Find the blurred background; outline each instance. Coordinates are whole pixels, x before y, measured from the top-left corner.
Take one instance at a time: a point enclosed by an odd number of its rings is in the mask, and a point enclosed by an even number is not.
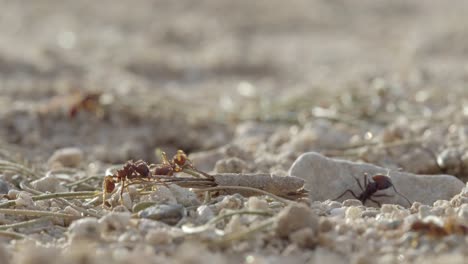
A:
[[[154,159],[154,148],[166,148],[170,152],[182,147],[189,152],[212,149],[227,144],[244,129],[245,122],[277,122],[296,133],[305,127],[315,117],[366,121],[354,131],[355,137],[346,137],[343,143],[372,139],[394,123],[404,126],[413,119],[431,118],[438,113],[468,113],[465,102],[468,73],[468,35],[467,26],[468,1],[444,1],[306,0],[281,1],[277,0],[237,1],[222,0],[178,1],[141,0],[131,1],[105,0],[101,1],[1,0],[0,21],[0,141],[5,148],[17,149],[29,158],[43,159],[55,149],[68,146],[79,146],[92,157],[110,162],[119,162],[138,157]],[[453,122],[449,122],[441,131],[446,131]],[[68,115],[77,108],[79,114]],[[450,129],[458,132],[463,126]]]

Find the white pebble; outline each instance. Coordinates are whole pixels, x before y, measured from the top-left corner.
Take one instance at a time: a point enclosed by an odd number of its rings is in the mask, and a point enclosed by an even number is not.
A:
[[[101,226],[98,221],[97,219],[89,217],[85,218],[83,218],[75,221],[72,223],[68,229],[68,232],[71,239],[88,239],[93,240],[100,239],[100,236],[102,232]]]
[[[15,201],[16,206],[31,207],[34,205],[34,202],[30,193],[24,192],[19,192]]]
[[[300,229],[308,227],[312,229],[315,232],[319,227],[319,221],[318,217],[310,208],[305,205],[301,204],[290,204],[285,208],[276,216],[276,220],[274,226],[276,234],[280,237],[288,237],[292,233]]]
[[[133,204],[130,194],[128,192],[124,192],[122,195],[122,202],[125,207],[130,210],[131,210],[131,209],[133,205]]]
[[[102,230],[125,230],[129,225],[131,217],[131,214],[128,212],[111,212],[100,218],[98,221],[101,226]]]
[[[174,184],[175,185],[170,185],[169,188],[176,200],[178,204],[180,204],[187,207],[190,206],[195,206],[200,204],[200,202],[196,194],[188,189],[189,188],[184,188]]]
[[[330,215],[333,216],[340,217],[344,217],[346,210],[346,208],[334,208],[330,210]]]
[[[169,230],[161,229],[153,229],[148,232],[145,237],[146,242],[154,246],[171,244],[170,243],[172,242],[172,237],[168,231]]]
[[[264,200],[257,198],[259,197],[253,196],[251,197],[249,197],[248,202],[247,200],[246,207],[250,210],[268,210],[268,203]]]
[[[53,175],[48,175],[46,176],[41,178],[32,182],[31,181],[31,186],[35,189],[42,192],[49,192],[53,193],[58,192],[63,192],[67,191],[67,188],[61,184],[59,180]]]
[[[63,211],[65,212],[63,213],[70,214],[76,216],[81,216],[81,213],[77,210],[70,206],[66,206]]]
[[[214,217],[214,213],[212,209],[207,205],[202,205],[197,208],[197,210],[198,220],[204,223],[210,220]]]
[[[313,248],[316,244],[317,242],[315,234],[315,230],[312,229],[308,227],[295,231],[290,236],[291,241],[296,244],[300,247],[305,248]]]
[[[54,152],[54,154],[49,158],[48,163],[49,168],[66,167],[78,167],[81,163],[83,159],[84,155],[82,150],[78,148],[72,147],[68,148],[66,148],[60,149]]]
[[[345,215],[346,219],[356,219],[361,218],[361,215],[363,210],[360,208],[356,206],[351,206],[346,209],[346,211]]]

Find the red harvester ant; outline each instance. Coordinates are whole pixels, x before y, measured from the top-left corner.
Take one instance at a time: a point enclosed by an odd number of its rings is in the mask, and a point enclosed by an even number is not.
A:
[[[408,198],[407,198],[396,190],[395,186],[393,185],[389,176],[387,175],[377,174],[372,176],[373,181],[369,181],[367,173],[364,173],[364,188],[360,183],[359,179],[353,176],[360,188],[362,192],[358,195],[357,195],[350,189],[345,190],[341,195],[334,199],[335,201],[343,196],[348,192],[354,197],[362,202],[362,204],[365,204],[366,200],[370,200],[377,204],[380,208],[381,203],[371,198],[373,197],[393,197],[390,195],[379,194],[381,195],[375,194],[378,190],[384,190],[392,187],[396,193],[405,199],[411,207],[411,203]]]
[[[107,193],[112,193],[115,188],[115,184],[120,182],[122,186],[120,190],[120,197],[121,203],[124,188],[133,183],[139,183],[160,181],[162,177],[160,176],[172,176],[176,173],[182,172],[185,169],[189,169],[196,173],[191,174],[198,177],[201,175],[207,178],[211,178],[213,177],[194,168],[192,162],[188,158],[184,151],[178,150],[176,154],[171,160],[168,160],[165,151],[161,153],[162,164],[153,164],[149,165],[145,162],[141,160],[135,162],[131,161],[127,162],[122,169],[118,169],[113,175],[104,177],[103,188],[103,207],[105,204],[105,197]],[[126,181],[130,182],[126,185],[125,185]]]
[[[127,162],[122,169],[118,169],[116,173],[110,176],[105,176],[103,184],[103,207],[105,203],[105,198],[106,194],[114,191],[116,183],[121,182],[122,186],[120,192],[120,198],[122,202],[123,191],[125,186],[125,181],[133,182],[144,179],[149,179],[151,175],[150,169],[147,163],[141,160],[135,161],[137,162],[129,161]]]

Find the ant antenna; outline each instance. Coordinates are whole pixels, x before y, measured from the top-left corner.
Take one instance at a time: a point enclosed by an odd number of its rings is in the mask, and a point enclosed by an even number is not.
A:
[[[393,184],[391,185],[396,194],[398,194],[398,195],[406,200],[411,207],[412,204],[407,197],[402,194],[401,193],[397,191],[396,187]],[[390,171],[389,167],[388,169],[387,167],[387,177],[391,177],[389,175]],[[400,168],[396,169],[400,172],[402,171],[402,168]]]

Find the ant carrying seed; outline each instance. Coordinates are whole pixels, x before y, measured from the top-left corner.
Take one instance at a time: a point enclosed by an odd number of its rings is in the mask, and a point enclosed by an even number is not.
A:
[[[103,206],[105,203],[105,197],[107,193],[112,193],[115,188],[115,184],[119,182],[121,183],[120,198],[122,202],[123,191],[125,186],[125,182],[128,181],[130,184],[136,181],[140,181],[143,179],[149,179],[151,176],[150,168],[147,163],[141,160],[135,162],[129,161],[125,164],[123,168],[117,170],[116,173],[110,176],[105,176],[103,184]]]
[[[162,151],[161,156],[162,163],[148,165],[145,161],[140,160],[136,162],[130,161],[125,164],[123,168],[119,169],[113,175],[104,177],[103,188],[103,207],[105,204],[105,197],[107,193],[111,193],[114,191],[116,183],[121,183],[120,196],[120,201],[122,202],[123,189],[129,186],[128,185],[137,183],[160,182],[161,184],[165,184],[164,179],[168,180],[166,176],[172,176],[176,173],[182,172],[186,170],[192,175],[198,177],[202,176],[211,180],[212,176],[205,173],[194,168],[191,159],[190,161],[184,151],[178,150],[176,154],[171,160],[168,160],[166,154]]]
[[[390,177],[388,175],[376,174],[371,177],[373,181],[368,180],[368,174],[364,172],[364,188],[360,183],[359,179],[353,176],[356,181],[362,192],[358,196],[350,189],[345,190],[343,193],[333,200],[337,200],[349,192],[352,196],[359,200],[364,204],[368,200],[370,200],[377,204],[380,208],[381,203],[371,198],[378,197],[392,197],[391,195],[375,194],[378,190],[384,190],[392,187],[396,193],[405,199],[411,207],[411,203],[407,197],[398,192],[392,182]]]

